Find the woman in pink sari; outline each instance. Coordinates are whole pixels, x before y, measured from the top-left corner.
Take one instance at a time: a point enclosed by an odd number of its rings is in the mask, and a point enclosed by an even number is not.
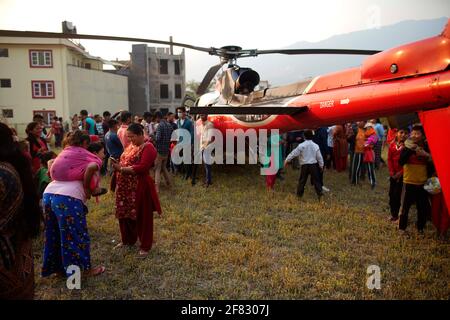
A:
[[[69,134],[65,142],[66,147],[49,166],[50,175],[53,181],[48,185],[44,192],[43,201],[45,212],[45,241],[42,276],[48,276],[54,273],[70,276],[69,266],[76,265],[88,275],[97,275],[106,271],[103,266],[91,268],[90,253],[90,240],[87,228],[86,218],[87,210],[85,203],[90,196],[101,193],[97,179],[92,179],[99,170],[102,164],[102,159],[86,150],[89,140],[89,136],[78,130]]]

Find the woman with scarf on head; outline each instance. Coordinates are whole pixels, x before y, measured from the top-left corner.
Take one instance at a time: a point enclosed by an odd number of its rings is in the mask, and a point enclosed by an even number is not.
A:
[[[48,276],[54,273],[66,276],[70,276],[69,266],[76,265],[88,275],[99,275],[105,271],[105,267],[101,266],[91,269],[90,252],[90,240],[87,228],[86,215],[88,211],[85,202],[91,197],[103,192],[98,186],[99,180],[94,178],[101,167],[102,161],[99,157],[86,150],[90,140],[88,135],[81,131],[77,130],[68,135],[64,142],[64,149],[53,162],[49,164],[49,170],[52,181],[44,191],[43,200],[45,212],[45,241],[42,276]]]
[[[34,270],[32,248],[32,239],[39,235],[41,216],[39,201],[34,183],[29,160],[22,152],[18,143],[14,140],[13,133],[7,125],[0,123],[0,299],[34,299]]]
[[[334,139],[333,148],[333,156],[335,163],[337,172],[341,172],[346,170],[347,166],[348,152],[348,143],[346,134],[342,125],[336,125],[333,134],[333,141]]]
[[[44,153],[48,151],[47,141],[42,137],[43,128],[41,124],[37,122],[32,122],[27,125],[26,131],[27,135],[26,139],[29,143],[29,149],[32,160],[32,173],[35,175],[41,166],[40,156]]]

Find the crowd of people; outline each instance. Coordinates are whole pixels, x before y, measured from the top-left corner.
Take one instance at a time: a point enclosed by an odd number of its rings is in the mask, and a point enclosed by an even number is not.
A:
[[[411,125],[407,128],[395,128],[389,129],[381,124],[379,119],[372,120],[320,128],[314,131],[308,130],[300,132],[287,133],[284,138],[285,150],[280,151],[286,155],[284,167],[291,163],[295,168],[299,166],[293,161],[298,158],[301,171],[297,191],[297,195],[302,198],[309,175],[319,199],[330,190],[324,186],[324,169],[333,169],[339,172],[345,171],[349,162],[349,167],[348,171],[349,183],[356,186],[361,184],[367,175],[371,189],[375,189],[377,184],[377,172],[383,164],[387,166],[389,173],[389,201],[390,215],[389,220],[398,224],[398,228],[401,232],[406,234],[409,212],[412,205],[417,207],[417,219],[416,226],[419,234],[423,234],[427,220],[432,220],[442,238],[450,226],[448,211],[442,193],[435,188],[427,188],[426,184],[433,182],[432,177],[437,177],[423,127],[420,123]],[[388,148],[386,162],[382,156],[383,147]],[[273,188],[273,181],[269,188]],[[272,177],[267,177],[268,182]]]
[[[205,114],[193,120],[182,106],[176,113],[146,112],[142,116],[123,111],[112,114],[106,110],[102,115],[94,115],[83,109],[67,122],[55,116],[47,128],[41,115],[36,115],[26,128],[27,139],[21,141],[12,128],[0,122],[0,185],[1,189],[0,242],[0,270],[2,277],[0,284],[0,298],[33,298],[33,280],[31,240],[37,236],[43,223],[45,236],[42,273],[43,278],[55,274],[65,277],[70,275],[70,266],[78,266],[86,276],[100,275],[106,270],[105,266],[92,266],[90,256],[90,239],[86,219],[88,198],[98,198],[109,191],[99,183],[106,174],[111,176],[109,189],[115,194],[115,215],[118,220],[121,241],[114,249],[131,248],[139,241],[138,257],[146,258],[153,245],[153,215],[162,213],[159,196],[162,191],[162,179],[169,193],[173,185],[173,175],[177,174],[195,186],[199,166],[193,158],[199,157],[203,160],[205,173],[204,187],[212,186],[212,169],[209,149],[212,145],[214,125]],[[275,158],[270,147],[267,155],[271,162],[277,162],[279,169],[275,174],[265,176],[268,190],[273,190],[277,179],[283,179],[283,168],[290,164],[301,171],[296,195],[303,197],[309,176],[319,199],[331,190],[324,185],[325,170],[348,171],[349,184],[360,185],[366,176],[372,189],[377,187],[377,172],[383,164],[388,166],[390,178],[389,203],[391,213],[390,220],[398,223],[399,230],[406,231],[410,206],[416,204],[418,214],[416,227],[421,234],[434,207],[440,212],[447,210],[441,194],[434,195],[430,205],[429,193],[423,188],[429,177],[436,175],[422,125],[413,125],[411,129],[387,130],[378,119],[283,134],[276,137],[279,157]],[[190,163],[174,164],[171,160],[171,152],[177,143],[191,143]],[[443,235],[448,227],[448,213],[439,216],[439,230]],[[177,129],[186,129],[190,134],[190,142],[185,142],[183,135],[174,139],[173,131]],[[382,150],[384,146],[388,148],[387,160],[383,161]],[[194,138],[199,138],[199,152],[195,151]],[[51,150],[50,142],[54,136],[56,150]]]
[[[1,195],[0,236],[0,298],[11,298],[28,299],[33,297],[34,291],[33,258],[30,241],[38,235],[42,225],[44,229],[43,265],[41,275],[47,277],[55,274],[64,277],[71,276],[71,266],[78,266],[85,276],[96,276],[106,271],[105,266],[91,266],[90,241],[86,218],[88,211],[87,200],[93,197],[97,198],[109,191],[101,186],[100,181],[104,175],[112,175],[110,188],[115,194],[115,215],[118,220],[121,241],[114,249],[133,246],[139,241],[138,257],[145,258],[152,247],[153,242],[153,213],[162,213],[159,200],[160,186],[162,177],[170,190],[173,184],[169,171],[182,173],[184,179],[196,183],[197,168],[195,164],[173,165],[170,154],[176,143],[172,138],[173,131],[180,127],[200,136],[202,154],[212,141],[210,130],[213,126],[206,115],[195,121],[187,116],[185,108],[178,108],[176,117],[172,112],[164,115],[160,112],[144,113],[142,117],[123,111],[113,114],[105,110],[102,116],[89,114],[85,109],[65,123],[56,116],[47,126],[42,115],[37,114],[26,128],[26,139],[21,140],[14,129],[0,122],[0,183]],[[205,167],[205,187],[212,184],[211,167],[208,163]],[[51,150],[50,142],[54,139],[55,150]]]

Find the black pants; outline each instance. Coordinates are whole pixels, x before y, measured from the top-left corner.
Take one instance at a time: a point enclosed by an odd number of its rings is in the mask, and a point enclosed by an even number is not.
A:
[[[348,168],[349,172],[349,180],[351,183],[352,179],[352,168],[353,160],[355,153],[353,152],[349,152],[350,158],[350,164]]]
[[[318,163],[315,165],[318,167],[319,173],[319,181],[322,188],[324,184],[323,182],[324,172],[325,171],[320,170],[320,167]],[[313,177],[311,174],[311,177],[310,182],[313,187],[314,185]]]
[[[331,167],[335,168],[334,157],[333,151],[333,147],[329,147],[328,145],[327,150],[327,156],[325,160],[325,165],[327,169],[331,169]]]
[[[370,183],[372,187],[375,187],[376,183],[376,176],[375,172],[374,163],[368,162],[366,164],[365,162],[363,167],[366,168],[368,174],[369,180]]]
[[[320,170],[318,165],[316,164],[303,164],[301,167],[301,172],[298,185],[297,191],[297,195],[301,197],[303,196],[304,192],[305,186],[307,182],[309,175],[311,175],[311,179],[316,191],[317,195],[321,196],[322,194],[322,187],[320,177]]]
[[[390,211],[392,217],[396,219],[398,217],[401,205],[401,199],[402,195],[403,183],[402,177],[401,177],[397,180],[390,177],[389,199]]]
[[[409,211],[411,206],[415,203],[417,210],[417,229],[420,231],[424,229],[426,223],[427,217],[430,213],[431,209],[429,201],[428,194],[422,185],[418,185],[408,184],[405,183],[403,186],[402,195],[402,200],[400,217],[399,224],[399,229],[404,230],[407,228]]]
[[[182,168],[183,173],[184,171],[184,176],[185,180],[186,180],[190,179],[193,175],[193,167],[195,166],[194,161],[194,146],[195,145],[191,144],[191,160],[189,164],[184,164],[186,163],[181,164]],[[181,156],[183,156],[183,153],[181,153]]]
[[[351,182],[352,184],[356,184],[359,182],[363,165],[363,154],[361,153],[354,153],[354,154],[351,165]]]
[[[212,166],[211,164],[207,164],[203,156],[203,153],[206,151],[201,151],[202,159],[203,163],[204,161],[205,175],[205,182],[207,185],[211,185],[212,183],[212,176],[211,169],[212,171]],[[192,185],[196,184],[197,174],[198,165],[194,163],[192,165]]]

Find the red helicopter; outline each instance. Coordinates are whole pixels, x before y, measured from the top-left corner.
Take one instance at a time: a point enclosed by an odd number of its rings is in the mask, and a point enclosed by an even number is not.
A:
[[[204,52],[221,57],[220,63],[210,68],[197,90],[199,97],[190,109],[190,114],[208,114],[215,127],[225,133],[225,129],[278,129],[283,132],[308,128],[313,129],[318,127],[353,121],[413,113],[417,113],[424,127],[446,202],[450,205],[450,171],[446,162],[450,156],[450,140],[447,136],[450,125],[450,19],[442,33],[436,36],[383,51],[343,49],[316,49],[244,50],[237,46],[230,46],[219,48],[207,48],[169,41],[122,37],[42,32],[0,30],[0,36],[111,40],[150,43],[177,46]],[[254,70],[239,67],[236,63],[237,58],[254,57],[263,54],[286,54],[291,55],[314,54],[356,54],[371,55],[358,67],[319,76],[313,79],[279,87],[255,90],[260,81],[259,76]],[[226,63],[228,65],[216,81],[215,92],[205,93],[211,82]]]

